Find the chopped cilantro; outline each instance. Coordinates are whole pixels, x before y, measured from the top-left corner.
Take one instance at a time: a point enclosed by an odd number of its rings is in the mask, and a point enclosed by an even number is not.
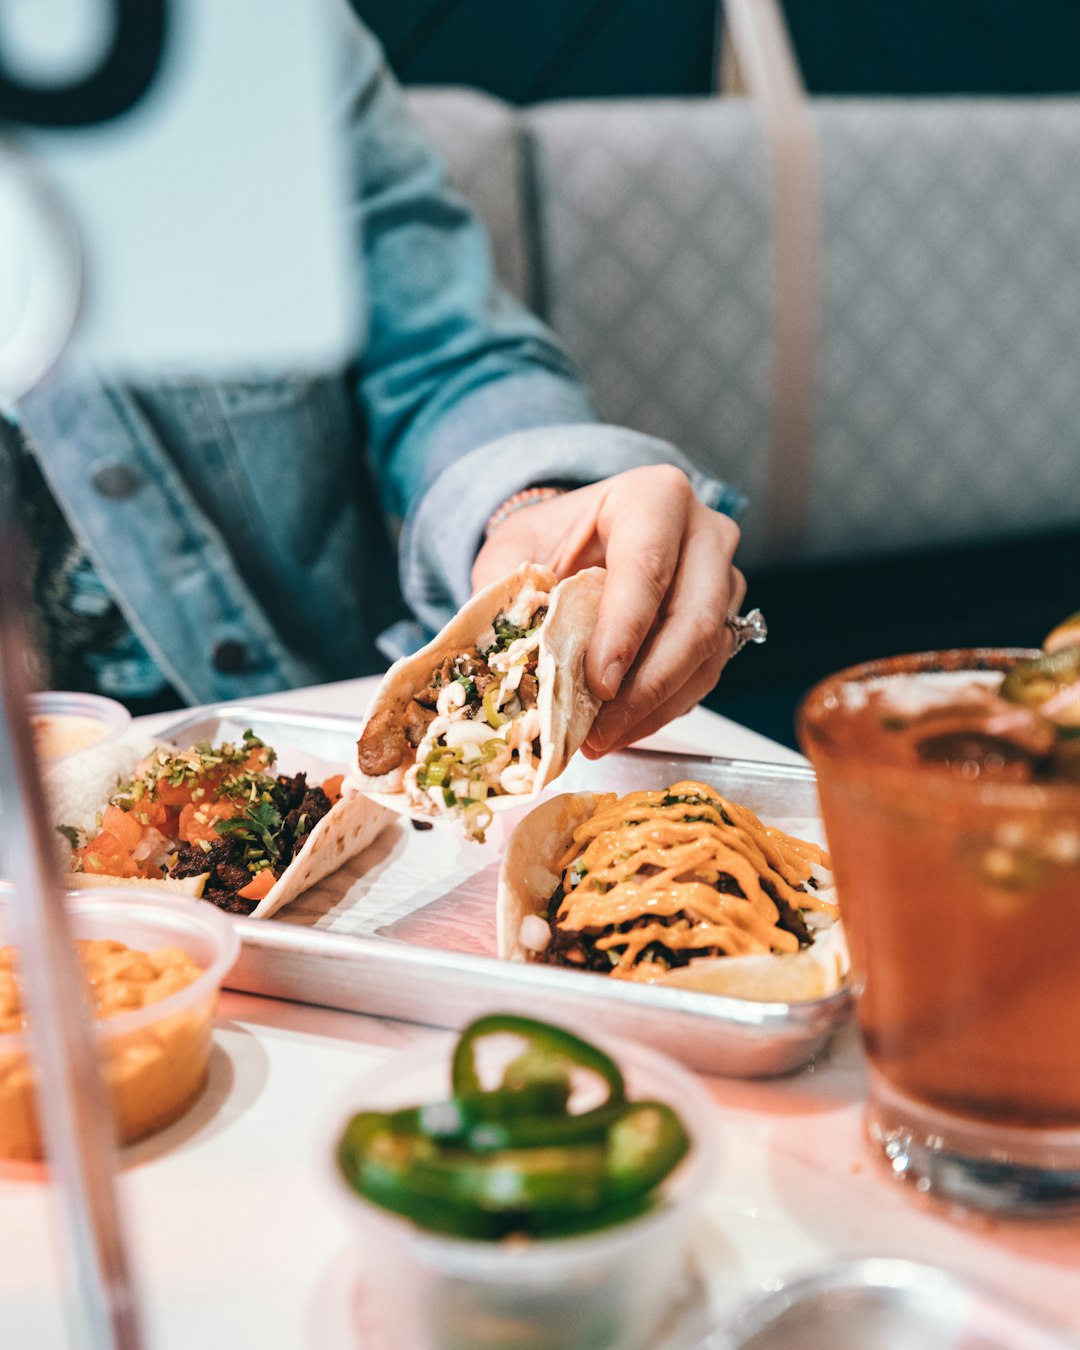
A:
[[[282,817],[271,800],[261,800],[255,804],[247,807],[239,816],[220,821],[216,828],[220,834],[233,834],[243,841],[261,846],[262,851],[271,858],[280,857],[280,849],[274,836],[282,824]]]
[[[504,613],[499,613],[495,618],[492,625],[496,639],[484,649],[478,649],[483,657],[487,660],[491,655],[504,651],[515,641],[537,630],[513,624],[509,621]]]
[[[526,635],[527,628],[512,624],[504,615],[498,615],[494,623],[494,627],[497,640],[505,646],[509,646],[512,642]]]
[[[58,825],[56,828],[58,833],[62,835],[69,843],[73,850],[75,850],[81,847],[81,837],[80,832],[77,828],[72,826]]]
[[[667,792],[662,799],[662,806],[686,805],[691,807],[698,806],[706,807],[717,813],[725,825],[733,828],[734,822],[717,800],[697,794],[675,794]],[[685,820],[710,822],[711,818],[707,816],[685,816]]]

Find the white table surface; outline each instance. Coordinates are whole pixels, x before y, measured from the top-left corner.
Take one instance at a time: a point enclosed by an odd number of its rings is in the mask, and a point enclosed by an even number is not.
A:
[[[227,992],[222,1000],[208,1089],[187,1118],[163,1134],[125,1151],[120,1181],[150,1350],[295,1350],[365,1350],[350,1321],[358,1267],[348,1208],[333,1186],[328,1163],[331,1142],[348,1109],[349,1085],[417,1038],[451,1037],[419,1026]],[[702,1203],[693,1249],[719,1316],[752,1292],[828,1261],[868,1255],[900,1256],[938,1264],[988,1284],[1022,1305],[1080,1334],[1080,1221],[1053,1224],[992,1220],[942,1210],[886,1176],[870,1153],[860,1129],[866,1070],[854,1034],[847,1031],[824,1063],[787,1079],[762,1082],[705,1079],[714,1099],[720,1168]],[[66,1317],[54,1198],[41,1168],[0,1164],[0,1347],[9,1350],[58,1350],[75,1342]],[[793,752],[699,708],[650,742],[673,749],[796,762]],[[273,706],[360,714],[374,682],[354,681],[272,696]]]

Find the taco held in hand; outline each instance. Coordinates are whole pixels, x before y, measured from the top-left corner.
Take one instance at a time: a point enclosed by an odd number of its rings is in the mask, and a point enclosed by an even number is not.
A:
[[[677,986],[756,999],[790,1001],[824,996],[840,986],[847,963],[831,883],[829,855],[817,846],[766,826],[750,811],[723,798],[704,784],[688,781],[619,798],[614,794],[564,794],[535,809],[514,829],[500,873],[498,913],[498,955],[602,973],[612,978]]]
[[[189,748],[158,747],[139,764],[129,779],[117,785],[108,774],[87,777],[81,788],[92,807],[94,828],[58,827],[71,844],[71,885],[117,884],[117,879],[151,887],[159,885],[200,895],[226,911],[265,918],[371,843],[392,817],[389,812],[343,783],[340,774],[319,785],[308,785],[305,774],[274,776],[275,751],[248,731],[239,744],[200,742]]]
[[[510,576],[478,592],[430,644],[391,667],[375,695],[359,744],[359,786],[366,791],[398,795],[401,808],[428,815],[458,817],[470,835],[481,840],[497,798],[529,798],[560,774],[587,735],[600,705],[585,683],[584,659],[599,609],[605,570],[592,567],[559,583],[551,570],[527,563]]]

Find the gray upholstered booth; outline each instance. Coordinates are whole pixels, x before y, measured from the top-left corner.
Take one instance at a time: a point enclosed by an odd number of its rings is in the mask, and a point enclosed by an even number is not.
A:
[[[742,563],[803,635],[773,630],[771,674],[797,680],[837,661],[924,641],[1032,641],[1045,619],[1080,601],[1080,100],[832,100],[807,104],[816,144],[819,206],[807,436],[778,450],[770,430],[786,390],[776,382],[775,197],[764,118],[747,98],[572,102],[519,110],[469,90],[424,90],[413,94],[415,110],[445,152],[454,178],[488,221],[500,276],[559,331],[609,418],[667,438],[747,493]],[[822,644],[821,633],[840,595],[864,612],[840,623],[840,645]],[[810,629],[817,656],[801,662]],[[769,527],[779,503],[788,528]]]

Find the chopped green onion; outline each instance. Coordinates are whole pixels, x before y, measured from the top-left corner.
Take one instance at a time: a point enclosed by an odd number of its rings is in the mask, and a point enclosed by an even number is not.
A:
[[[508,719],[499,712],[497,702],[499,694],[499,685],[493,683],[485,694],[483,700],[483,711],[487,721],[493,728],[497,728],[505,723]]]

